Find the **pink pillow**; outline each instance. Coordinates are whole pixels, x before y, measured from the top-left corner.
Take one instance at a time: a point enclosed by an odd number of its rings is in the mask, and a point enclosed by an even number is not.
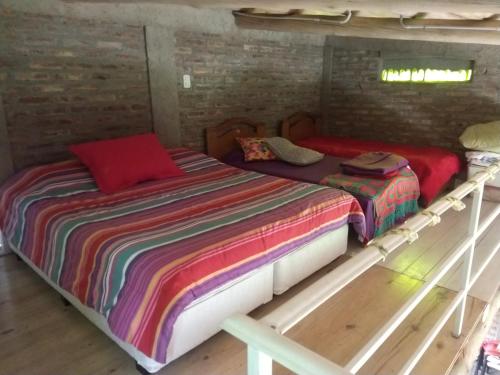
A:
[[[244,152],[245,160],[247,162],[251,161],[266,160],[275,160],[278,158],[276,156],[268,146],[266,143],[264,138],[256,137],[247,137],[245,138],[239,137],[236,138]]]
[[[182,170],[178,168],[154,133],[121,138],[91,142],[69,146],[70,151],[78,157],[82,163],[86,165],[95,179],[100,190],[106,193],[111,193],[125,189],[143,181],[163,179],[169,177],[181,176],[185,174]]]

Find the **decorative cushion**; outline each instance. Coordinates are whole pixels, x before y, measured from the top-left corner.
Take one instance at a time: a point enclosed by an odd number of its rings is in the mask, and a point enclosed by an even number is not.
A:
[[[324,154],[318,152],[313,150],[295,145],[287,139],[280,137],[274,137],[270,138],[266,138],[266,142],[271,150],[279,159],[295,165],[303,166],[312,164],[318,162],[324,158]]]
[[[246,137],[248,138],[236,138],[245,154],[245,161],[270,160],[277,160],[276,156],[271,150],[266,143],[264,138]]]
[[[475,150],[495,152],[500,153],[500,121],[495,121],[493,122],[473,125],[468,127],[459,138],[463,146],[469,149]]]
[[[183,171],[178,168],[156,136],[153,133],[114,139],[91,142],[70,146],[70,151],[77,156],[80,161],[88,167],[100,190],[106,193],[111,193],[128,188],[140,182],[184,175]]]

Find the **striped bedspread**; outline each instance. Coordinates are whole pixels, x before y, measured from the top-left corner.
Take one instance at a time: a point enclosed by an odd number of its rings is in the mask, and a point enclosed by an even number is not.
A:
[[[364,216],[358,203],[351,195],[330,188],[273,177],[230,167],[202,154],[184,149],[170,151],[177,164],[188,173],[184,176],[144,183],[118,193],[107,195],[99,192],[88,170],[76,161],[67,161],[28,169],[11,178],[0,190],[0,227],[9,243],[25,255],[57,284],[74,295],[83,303],[105,316],[113,333],[157,361],[164,363],[175,320],[191,302],[239,276],[277,259],[326,232],[351,222],[362,236],[364,232]]]
[[[374,233],[368,233],[368,239],[378,236],[413,215],[419,210],[418,201],[420,194],[418,179],[414,172],[408,167],[400,169],[396,176],[388,179],[379,179],[352,175],[348,175],[340,173],[329,175],[322,179],[321,184],[344,190],[356,196],[363,196],[373,201]]]

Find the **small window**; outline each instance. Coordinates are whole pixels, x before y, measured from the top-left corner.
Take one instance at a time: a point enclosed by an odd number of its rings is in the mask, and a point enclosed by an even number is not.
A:
[[[445,59],[437,59],[433,58],[411,60],[389,59],[384,61],[380,77],[383,82],[401,82],[430,83],[464,82],[468,82],[472,80],[473,61],[465,61]]]

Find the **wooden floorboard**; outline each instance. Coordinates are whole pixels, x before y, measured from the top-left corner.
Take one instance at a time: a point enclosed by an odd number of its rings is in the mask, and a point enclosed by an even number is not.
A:
[[[405,245],[388,256],[385,262],[381,262],[380,266],[402,273],[408,276],[422,280],[429,280],[450,254],[466,238],[472,200],[471,198],[465,198],[466,209],[460,212],[449,210],[443,215],[441,223],[433,227],[427,227],[420,234],[419,240],[409,245]],[[484,301],[490,301],[500,285],[500,278],[497,273],[500,268],[500,254],[498,254],[490,264],[469,294]],[[499,241],[500,225],[500,218],[497,218],[478,240],[473,265],[474,272],[478,269],[491,250]],[[438,284],[438,285],[457,291],[461,288],[462,261],[459,261]],[[480,222],[491,213],[498,203],[483,201]],[[356,254],[362,252],[362,246],[353,239],[349,241],[350,253]]]
[[[24,264],[17,261],[13,255],[0,257],[0,374],[119,374],[137,374],[132,359],[115,344],[89,322],[76,309],[62,305],[57,293]],[[418,289],[423,282],[383,267],[376,266],[361,276],[289,332],[288,336],[341,364],[345,364],[371,335]],[[394,374],[453,297],[456,292],[437,286],[417,309],[393,335],[369,363],[361,370],[360,374]],[[166,375],[201,374],[228,375],[245,374],[246,358],[245,346],[229,335],[221,332],[209,340],[163,369],[160,374]],[[442,331],[415,372],[422,375],[443,374],[463,343],[466,335],[459,339],[452,338],[449,327]],[[345,256],[286,293],[254,311],[251,315],[257,318],[261,317],[345,260]],[[481,314],[485,303],[470,296],[467,311],[466,330],[470,330]],[[289,372],[276,366],[276,374],[285,374]]]

